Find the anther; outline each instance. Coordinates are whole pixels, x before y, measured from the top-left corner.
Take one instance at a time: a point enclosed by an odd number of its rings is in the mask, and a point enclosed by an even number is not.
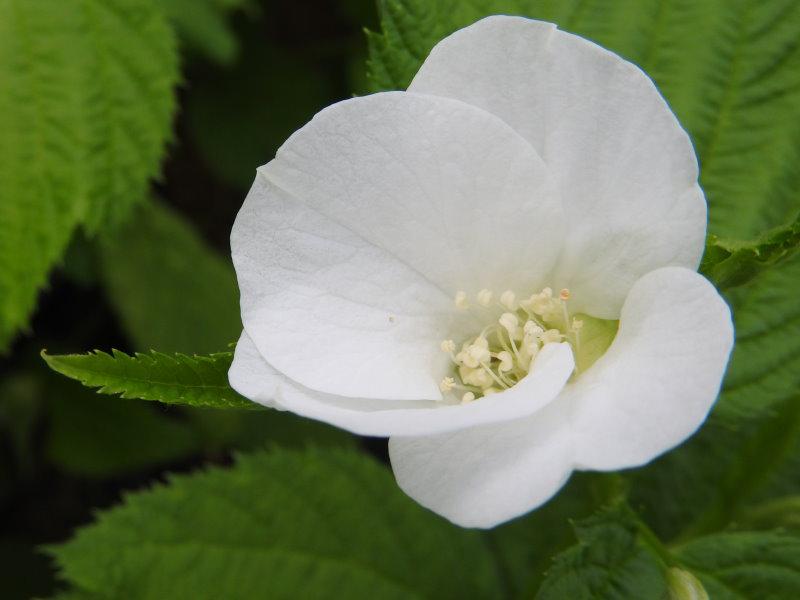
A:
[[[565,301],[569,300],[570,296],[570,292],[568,288],[564,288],[560,290],[559,296],[562,301]]]
[[[497,354],[497,357],[500,362],[498,369],[501,372],[507,372],[513,369],[513,358],[511,354],[507,351],[502,351]]]
[[[516,297],[513,291],[507,290],[500,296],[500,304],[509,310],[517,310]]]
[[[532,320],[528,320],[525,324],[523,329],[525,334],[531,336],[536,336],[540,334],[544,331],[541,327]]]
[[[475,394],[471,392],[467,392],[462,396],[461,400],[461,404],[467,404],[475,400]]]
[[[514,314],[510,312],[506,312],[501,315],[498,321],[500,325],[504,327],[512,337],[516,334],[519,325],[519,321],[518,317]]]
[[[455,388],[456,386],[454,378],[450,377],[446,377],[442,379],[439,385],[440,390],[443,392],[448,392]]]

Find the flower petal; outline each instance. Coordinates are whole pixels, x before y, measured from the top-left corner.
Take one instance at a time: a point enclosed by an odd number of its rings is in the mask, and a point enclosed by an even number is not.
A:
[[[525,293],[541,285],[555,262],[563,227],[560,201],[548,181],[544,165],[530,145],[500,119],[480,109],[455,100],[397,92],[352,99],[327,107],[283,145],[275,159],[259,170],[259,175],[234,225],[231,244],[241,291],[244,327],[268,363],[305,387],[334,395],[402,400],[439,398],[437,382],[444,373],[445,361],[438,349],[439,341],[454,328],[452,298],[458,289],[473,293],[484,287],[517,287]],[[547,228],[532,227],[541,220]]]
[[[277,371],[262,357],[247,333],[243,332],[237,345],[233,364],[229,373],[229,380],[233,388],[252,400],[268,406],[289,410],[299,415],[320,420],[362,435],[380,436],[401,435],[429,435],[484,424],[516,419],[536,411],[556,397],[570,375],[574,366],[571,350],[567,344],[552,344],[545,347],[537,358],[534,372],[510,390],[484,398],[466,405],[445,405],[430,401],[392,401],[341,397],[312,391],[299,385]]]
[[[552,278],[553,287],[569,287],[573,293],[572,308],[602,318],[617,318],[629,289],[639,277],[656,268],[672,265],[696,268],[702,255],[706,224],[706,203],[697,181],[697,162],[690,140],[648,76],[631,63],[589,41],[557,29],[553,24],[517,17],[491,16],[446,38],[434,48],[409,87],[410,91],[460,99],[500,116],[535,147],[558,182],[567,218],[568,231],[562,256]]]
[[[477,427],[440,435],[421,437],[392,437],[388,443],[392,466],[399,486],[416,501],[460,526],[488,528],[525,513],[543,504],[563,486],[572,471],[571,439],[568,434],[566,405],[557,400],[531,416],[513,421]]]
[[[613,470],[641,465],[679,444],[698,429],[716,400],[733,342],[733,327],[729,308],[711,284],[697,273],[679,267],[667,267],[649,273],[635,283],[622,310],[619,332],[608,351],[585,373],[566,389],[557,402],[568,400],[572,406],[572,434],[575,439],[576,469]]]

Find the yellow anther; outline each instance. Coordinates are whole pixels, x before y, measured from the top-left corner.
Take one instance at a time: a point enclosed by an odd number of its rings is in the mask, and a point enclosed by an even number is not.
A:
[[[501,326],[508,331],[509,335],[515,335],[518,329],[519,325],[519,321],[518,317],[514,314],[510,312],[506,312],[501,315],[498,321]]]
[[[502,351],[497,354],[497,357],[500,362],[498,369],[501,372],[507,372],[513,370],[513,357],[511,353],[507,351]]]
[[[469,304],[466,293],[463,291],[458,291],[455,296],[454,302],[456,307],[463,310],[469,308]]]
[[[569,300],[570,296],[570,292],[568,288],[564,288],[560,290],[559,297],[562,301],[566,301]]]
[[[490,386],[494,383],[492,377],[482,368],[478,368],[460,367],[459,373],[464,384],[474,386],[482,389]]]
[[[500,304],[509,310],[516,310],[518,307],[516,303],[516,296],[514,292],[510,290],[505,290],[507,291],[503,292],[500,298]]]
[[[440,345],[441,350],[446,353],[454,353],[456,346],[454,340],[443,340]]]
[[[537,324],[534,321],[528,320],[525,324],[523,329],[525,334],[531,336],[537,336],[545,331]]]
[[[478,292],[477,296],[477,300],[480,305],[487,307],[491,304],[493,296],[492,291],[488,289],[483,289]]]
[[[446,377],[442,379],[439,385],[440,390],[443,392],[448,392],[455,388],[456,384],[454,378],[450,377]]]
[[[467,354],[479,364],[487,362],[491,359],[491,354],[488,348],[488,344],[484,338],[479,337],[468,349]]]

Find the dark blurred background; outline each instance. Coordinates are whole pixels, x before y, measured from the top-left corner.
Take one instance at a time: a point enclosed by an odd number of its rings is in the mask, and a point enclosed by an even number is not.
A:
[[[231,40],[215,53],[193,45],[192,30],[181,31],[183,82],[179,90],[179,107],[161,180],[154,184],[153,203],[137,210],[132,221],[103,238],[87,239],[79,233],[41,298],[31,327],[0,360],[0,590],[3,599],[50,595],[57,585],[50,561],[35,548],[67,539],[75,528],[92,520],[95,510],[117,503],[123,494],[164,480],[165,473],[192,469],[209,462],[227,463],[234,451],[271,443],[302,444],[312,437],[317,444],[361,444],[346,434],[281,413],[247,414],[192,410],[102,396],[50,372],[38,354],[44,348],[53,353],[83,352],[90,349],[143,351],[151,347],[164,351],[204,352],[223,351],[238,335],[238,299],[229,259],[228,237],[233,220],[255,174],[255,168],[269,160],[284,139],[326,105],[364,91],[366,46],[363,27],[377,28],[374,0],[307,0],[303,2],[265,0],[246,3],[230,13]],[[176,10],[192,10],[191,2],[175,2]],[[196,311],[185,304],[196,297]]]

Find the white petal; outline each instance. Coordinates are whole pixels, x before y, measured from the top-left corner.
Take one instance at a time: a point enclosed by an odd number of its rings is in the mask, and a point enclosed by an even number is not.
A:
[[[452,296],[461,289],[473,294],[484,287],[518,287],[524,294],[542,283],[555,261],[563,226],[560,202],[547,180],[544,164],[530,145],[495,115],[455,100],[397,92],[352,99],[327,107],[283,145],[274,160],[259,170],[260,174],[233,227],[232,250],[242,295],[243,323],[260,352],[274,367],[305,387],[336,395],[400,400],[439,399],[437,384],[446,366],[438,344],[452,328]]]
[[[231,387],[243,396],[255,402],[271,408],[279,408],[275,401],[278,389],[284,379],[279,373],[270,367],[261,356],[247,333],[243,331],[236,346],[232,363],[228,373],[228,379]]]
[[[702,255],[706,224],[706,203],[701,189],[697,184],[698,166],[691,142],[651,80],[634,65],[582,38],[557,30],[553,24],[516,17],[492,16],[457,32],[440,42],[432,51],[409,87],[410,91],[460,99],[499,115],[535,147],[559,185],[568,223],[565,251],[554,273],[552,287],[569,287],[573,293],[572,308],[603,318],[616,318],[631,286],[641,276],[655,268],[672,265],[696,268]]]
[[[454,301],[429,281],[385,251],[309,208],[259,174],[237,219],[232,238],[233,256],[240,287],[243,325],[261,353],[275,367],[307,387],[322,391],[333,389],[339,394],[389,399],[440,399],[438,384],[450,360],[439,348],[440,341],[448,337]]]
[[[392,437],[389,442],[391,463],[399,486],[416,501],[460,526],[488,528],[525,513],[543,504],[559,490],[567,480],[572,470],[572,454],[566,421],[565,405],[557,399],[539,412],[525,418],[493,425],[477,427],[441,435],[422,437]]]
[[[572,403],[572,427],[576,449],[576,469],[613,470],[641,465],[684,441],[702,424],[716,399],[733,343],[733,328],[729,308],[711,284],[697,273],[682,268],[668,267],[646,274],[633,286],[622,310],[619,332],[608,351],[573,384],[569,385],[557,402],[567,399]]]
[[[427,435],[522,417],[536,411],[556,397],[570,375],[574,365],[568,344],[552,344],[543,349],[536,361],[534,372],[510,390],[487,397],[466,405],[445,405],[430,401],[392,401],[341,397],[315,392],[299,385],[277,371],[263,359],[247,333],[243,333],[237,345],[234,362],[229,373],[230,383],[238,392],[256,402],[289,410],[299,415],[320,420],[362,435],[380,436],[401,435]]]

